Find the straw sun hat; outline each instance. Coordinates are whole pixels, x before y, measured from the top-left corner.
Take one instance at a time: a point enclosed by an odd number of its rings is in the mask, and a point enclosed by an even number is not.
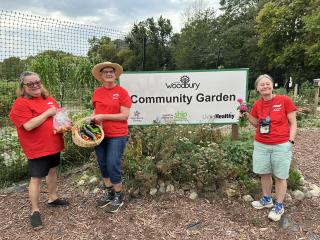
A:
[[[99,81],[103,81],[101,74],[102,69],[107,68],[105,67],[110,67],[114,69],[115,71],[115,75],[117,80],[119,77],[123,72],[123,68],[119,64],[110,62],[102,62],[104,63],[100,63],[94,66],[92,70],[92,75]]]

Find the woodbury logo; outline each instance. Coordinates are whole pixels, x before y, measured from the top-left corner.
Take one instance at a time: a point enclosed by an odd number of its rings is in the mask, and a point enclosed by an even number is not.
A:
[[[181,88],[194,88],[196,90],[199,88],[200,84],[201,83],[191,83],[190,81],[190,77],[185,75],[184,75],[180,77],[180,82],[174,82],[170,84],[166,83],[165,84],[167,88],[174,88],[172,89]]]

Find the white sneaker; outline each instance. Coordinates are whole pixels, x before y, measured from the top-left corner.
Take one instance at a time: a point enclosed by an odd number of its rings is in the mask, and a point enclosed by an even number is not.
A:
[[[256,209],[271,208],[273,207],[273,201],[271,197],[270,200],[266,200],[265,196],[264,198],[263,196],[260,200],[251,202],[251,205]]]
[[[275,205],[269,213],[268,216],[268,218],[274,221],[278,221],[282,218],[281,217],[284,213],[284,207],[281,205],[275,204]]]

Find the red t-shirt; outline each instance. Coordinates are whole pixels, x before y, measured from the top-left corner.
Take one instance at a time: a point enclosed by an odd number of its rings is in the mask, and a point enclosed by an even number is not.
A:
[[[101,87],[95,90],[92,98],[93,106],[95,110],[95,114],[115,114],[120,113],[120,107],[123,106],[129,108],[131,107],[132,103],[131,99],[128,93],[125,89],[118,85],[113,88],[109,89],[105,87]],[[105,137],[113,137],[128,136],[128,124],[127,120],[119,121],[113,121],[107,120],[103,122],[103,128]]]
[[[25,154],[28,159],[32,159],[57,153],[63,151],[64,147],[64,143],[62,134],[54,134],[53,129],[53,117],[49,117],[39,126],[30,131],[25,130],[22,124],[24,124],[33,118],[38,116],[44,112],[52,106],[59,107],[56,101],[51,97],[44,99],[42,97],[30,98],[19,97],[15,101],[10,112],[9,117],[10,119],[16,127],[18,135],[19,142]]]
[[[259,120],[264,119],[269,115],[271,121],[270,124],[270,134],[260,134],[259,122],[256,131],[255,141],[265,144],[278,144],[286,142],[289,140],[289,135],[290,131],[288,118],[287,114],[293,111],[296,111],[296,108],[292,101],[289,97],[285,96],[278,95],[267,101],[265,101],[262,99],[257,100],[253,106],[251,111],[251,115]]]

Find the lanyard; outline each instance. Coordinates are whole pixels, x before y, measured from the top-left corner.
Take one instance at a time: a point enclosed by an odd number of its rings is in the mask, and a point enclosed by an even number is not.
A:
[[[272,97],[270,106],[267,114],[266,119],[269,119],[270,121],[270,114],[272,110],[273,102],[274,97]],[[263,114],[264,105],[264,101],[262,98],[261,111],[261,118]]]

